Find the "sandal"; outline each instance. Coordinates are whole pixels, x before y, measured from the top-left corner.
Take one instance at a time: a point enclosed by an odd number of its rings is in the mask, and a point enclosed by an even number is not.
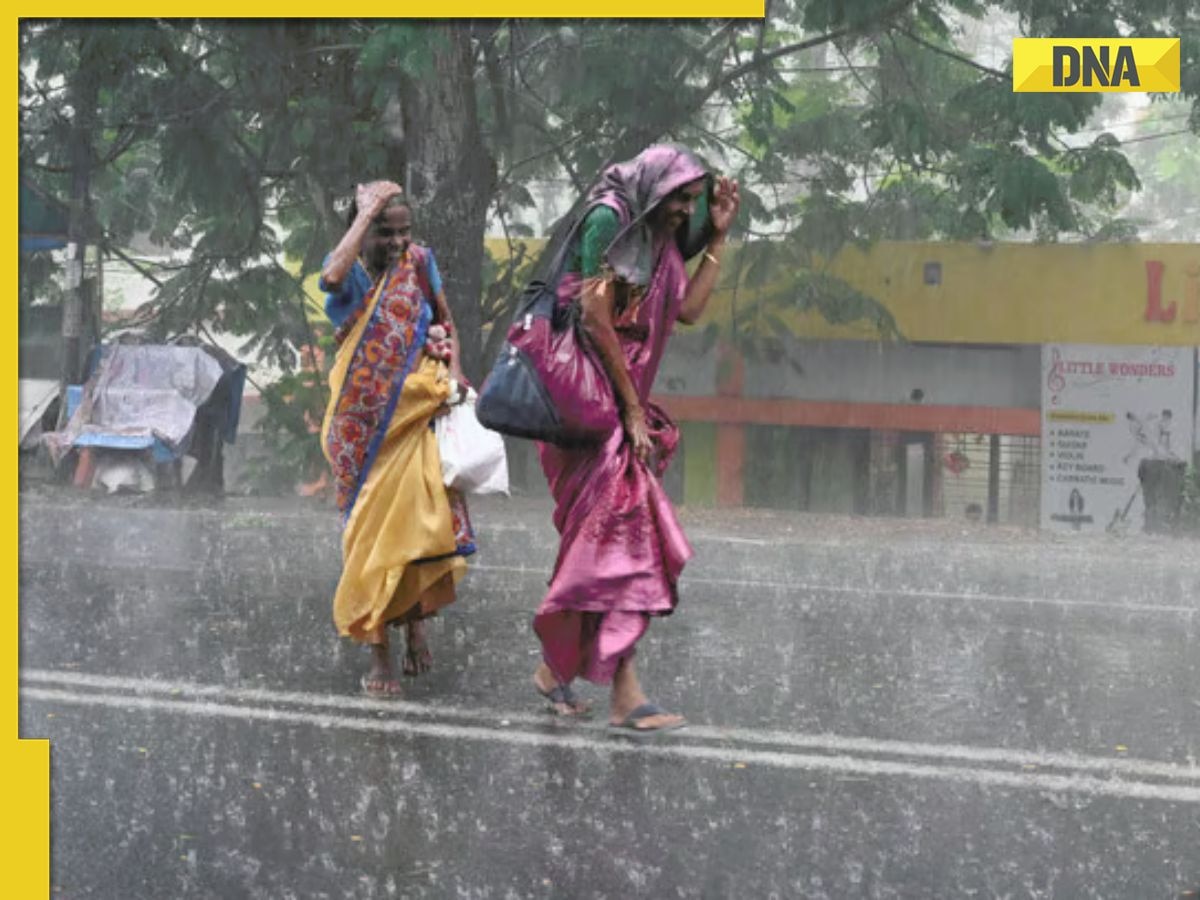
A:
[[[590,704],[584,701],[580,701],[573,691],[569,684],[557,684],[552,688],[548,690],[542,688],[535,678],[534,685],[539,695],[549,701],[555,714],[566,717],[579,717],[590,713]],[[573,712],[560,712],[558,708],[560,704],[570,707]]]
[[[654,703],[647,702],[634,709],[619,723],[610,723],[609,728],[617,732],[637,734],[652,734],[680,729],[686,726],[687,722],[682,719],[678,722],[650,727],[642,727],[638,724],[646,719],[669,714]]]

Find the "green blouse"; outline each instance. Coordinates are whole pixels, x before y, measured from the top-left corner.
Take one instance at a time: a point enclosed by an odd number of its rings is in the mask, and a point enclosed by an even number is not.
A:
[[[581,273],[584,278],[599,275],[604,253],[620,231],[620,221],[617,212],[608,206],[600,205],[588,213],[580,229],[580,236],[576,250],[572,256],[570,270]],[[690,220],[684,241],[689,244],[701,238],[701,233],[708,223],[709,209],[707,191],[697,198],[694,212]]]

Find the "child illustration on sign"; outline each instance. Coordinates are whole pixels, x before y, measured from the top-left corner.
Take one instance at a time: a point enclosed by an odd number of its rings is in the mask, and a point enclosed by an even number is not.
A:
[[[1181,460],[1172,447],[1172,437],[1173,415],[1171,409],[1165,409],[1160,413],[1152,413],[1140,417],[1131,412],[1125,413],[1133,441],[1132,446],[1123,458],[1123,463],[1128,464],[1136,458],[1139,465],[1143,460]],[[1128,516],[1135,500],[1142,488],[1140,473],[1137,484],[1123,508],[1116,509],[1107,529],[1110,533],[1122,533],[1128,529]]]
[[[1136,415],[1131,411],[1126,411],[1126,419],[1133,441],[1128,451],[1121,460],[1125,464],[1129,464],[1135,457],[1146,451],[1154,451],[1149,435],[1149,428],[1150,420],[1157,417],[1152,414],[1143,417]]]
[[[1133,438],[1133,444],[1129,446],[1129,451],[1120,461],[1127,464],[1137,458],[1141,460],[1178,460],[1178,455],[1171,447],[1171,427],[1173,422],[1170,409],[1164,409],[1162,413],[1148,413],[1144,415],[1125,414],[1129,427],[1129,433]]]
[[[1122,462],[1128,464],[1136,458],[1169,459],[1179,459],[1171,447],[1173,417],[1171,410],[1167,409],[1158,414],[1154,413],[1138,416],[1131,412],[1125,414],[1133,442],[1129,450],[1123,457]]]

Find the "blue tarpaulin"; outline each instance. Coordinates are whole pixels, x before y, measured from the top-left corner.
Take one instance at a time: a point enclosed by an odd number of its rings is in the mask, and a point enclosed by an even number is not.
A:
[[[19,187],[19,249],[22,254],[65,247],[68,241],[68,213],[66,207],[41,189],[22,178]]]

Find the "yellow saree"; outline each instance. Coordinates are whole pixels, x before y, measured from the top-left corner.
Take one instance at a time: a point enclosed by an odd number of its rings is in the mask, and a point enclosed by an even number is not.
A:
[[[436,438],[429,424],[450,393],[449,374],[445,363],[423,355],[425,335],[432,314],[416,276],[419,248],[415,247],[373,287],[358,318],[346,326],[330,376],[331,398],[322,428],[322,447],[336,475],[339,507],[343,514],[343,570],[333,602],[333,618],[339,633],[361,641],[376,642],[379,630],[390,622],[427,616],[454,600],[455,586],[466,571],[465,556],[475,550],[463,498],[444,487]]]

